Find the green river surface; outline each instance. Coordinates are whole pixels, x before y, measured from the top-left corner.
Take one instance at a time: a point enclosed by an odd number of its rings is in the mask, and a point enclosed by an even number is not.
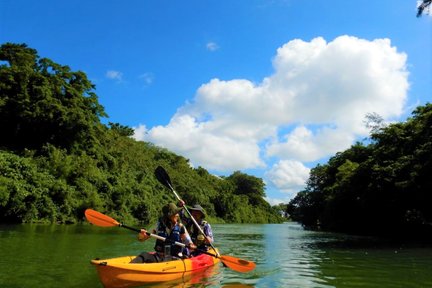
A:
[[[197,275],[192,279],[181,279],[175,282],[144,287],[345,287],[432,287],[432,246],[416,244],[404,244],[362,237],[356,237],[340,234],[306,231],[297,223],[254,225],[246,224],[218,224],[212,225],[216,241],[215,245],[222,254],[253,261],[257,264],[256,269],[248,273],[240,273],[219,265]],[[135,233],[118,227],[102,228],[86,224],[76,225],[43,225],[24,224],[20,225],[0,225],[0,287],[5,288],[40,287],[101,287],[95,268],[89,263],[92,258],[108,258],[126,255],[135,255],[142,251],[152,250],[154,243],[153,238],[144,243],[137,241]]]

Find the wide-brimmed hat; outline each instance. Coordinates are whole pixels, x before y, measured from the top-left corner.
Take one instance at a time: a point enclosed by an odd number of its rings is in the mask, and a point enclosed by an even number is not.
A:
[[[203,217],[203,219],[206,215],[205,210],[198,204],[197,204],[193,205],[193,206],[189,208],[189,210],[194,211],[200,211],[202,213]]]
[[[181,207],[177,207],[174,203],[170,203],[164,206],[163,205],[162,211],[164,216],[171,217],[171,216],[176,214],[180,212],[182,209]]]

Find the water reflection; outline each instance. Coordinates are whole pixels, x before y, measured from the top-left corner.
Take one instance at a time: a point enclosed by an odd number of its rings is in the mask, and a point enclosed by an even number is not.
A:
[[[425,245],[403,244],[393,241],[363,237],[357,237],[340,234],[305,231],[296,222],[282,224],[253,225],[239,224],[212,224],[216,240],[215,245],[223,255],[228,255],[247,260],[254,261],[257,265],[256,269],[248,273],[239,273],[220,265],[189,276],[175,282],[143,287],[240,287],[398,287],[432,287],[432,248]],[[72,225],[68,226],[50,225],[0,225],[0,287],[58,287],[60,282],[62,287],[102,287],[95,270],[88,262],[95,257],[108,258],[135,254],[153,249],[154,241],[138,242],[135,234],[125,229],[96,227],[88,225]]]
[[[316,277],[319,272],[319,264],[321,260],[321,252],[317,250],[305,249],[305,245],[313,241],[312,234],[306,232],[297,225],[288,224],[280,225],[275,224],[269,225],[263,225],[265,238],[264,241],[265,245],[263,251],[261,251],[262,255],[261,273],[263,274],[258,280],[256,285],[260,287],[326,287],[319,277]]]

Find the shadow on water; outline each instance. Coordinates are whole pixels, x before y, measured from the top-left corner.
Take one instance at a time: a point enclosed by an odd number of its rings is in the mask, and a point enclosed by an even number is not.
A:
[[[333,233],[307,231],[297,234],[292,231],[298,231],[289,226],[287,238],[292,240],[290,251],[307,251],[307,260],[302,263],[308,265],[308,272],[311,279],[318,287],[432,287],[432,279],[428,271],[432,270],[432,251],[430,243],[426,241],[405,241],[400,239],[358,236]],[[297,271],[301,271],[301,267],[296,267]]]
[[[432,248],[432,243],[431,239],[417,240],[408,240],[397,237],[392,238],[388,237],[362,236],[333,233],[319,232],[314,232],[310,235],[311,241],[304,241],[305,248],[316,249],[405,249],[428,248]]]

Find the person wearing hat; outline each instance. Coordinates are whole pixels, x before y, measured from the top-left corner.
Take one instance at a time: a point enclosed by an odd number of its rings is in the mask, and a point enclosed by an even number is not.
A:
[[[142,253],[132,260],[131,263],[147,263],[168,261],[186,257],[189,256],[184,254],[189,252],[189,250],[180,246],[174,244],[174,242],[179,242],[185,244],[187,248],[193,250],[197,247],[193,243],[189,234],[185,226],[179,222],[179,214],[183,207],[177,207],[174,203],[170,203],[162,207],[162,212],[163,216],[159,219],[156,229],[153,230],[153,234],[164,237],[166,240],[164,241],[157,239],[154,248],[156,253],[148,253],[146,252]],[[145,229],[142,229],[137,238],[141,241],[145,241],[150,238]]]
[[[187,229],[190,233],[193,242],[197,246],[199,250],[208,250],[210,244],[214,242],[214,240],[211,225],[203,219],[206,217],[206,213],[202,206],[198,204],[196,204],[188,208],[192,217],[194,218],[201,229],[204,233],[204,236],[200,230],[195,224],[191,218],[187,218],[182,211],[181,216],[184,223]],[[197,250],[192,252],[192,255],[195,256],[201,253]],[[180,201],[178,205],[182,206],[184,205],[184,201]]]

